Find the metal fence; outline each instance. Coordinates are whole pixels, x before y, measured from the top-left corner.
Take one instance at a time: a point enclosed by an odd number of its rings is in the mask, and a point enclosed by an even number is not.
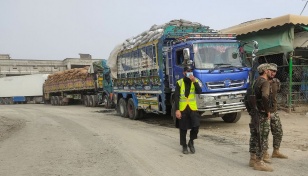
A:
[[[299,106],[302,104],[308,104],[308,66],[306,65],[293,65],[291,72],[289,66],[283,66],[279,67],[279,71],[284,71],[280,74],[277,74],[277,78],[281,80],[281,90],[278,95],[278,102],[280,106],[284,107],[293,108],[293,110],[295,106]]]
[[[308,70],[308,59],[300,56],[292,56],[288,53],[289,54],[278,54],[266,56],[261,57],[262,62],[275,63],[278,65],[278,69],[276,77],[281,81],[281,88],[277,98],[278,102],[278,107],[281,109],[285,109],[289,112],[304,111],[308,111]]]

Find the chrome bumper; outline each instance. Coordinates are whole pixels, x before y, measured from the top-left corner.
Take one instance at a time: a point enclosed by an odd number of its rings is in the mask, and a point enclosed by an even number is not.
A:
[[[226,114],[230,113],[239,112],[246,109],[244,102],[244,97],[246,93],[246,89],[241,91],[227,92],[222,93],[202,94],[198,95],[196,99],[197,99],[197,102],[198,110],[203,113],[202,115],[222,114]]]

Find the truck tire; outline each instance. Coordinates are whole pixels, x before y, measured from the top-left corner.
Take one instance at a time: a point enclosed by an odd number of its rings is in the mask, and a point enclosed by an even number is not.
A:
[[[70,100],[66,97],[61,97],[62,99],[62,105],[64,106],[68,105],[69,101]]]
[[[51,96],[51,100],[49,101],[51,101],[51,105],[53,105],[54,107],[55,103],[55,97],[53,96]]]
[[[128,116],[127,109],[127,104],[124,98],[121,98],[119,101],[119,106],[118,104],[119,108],[118,106],[120,115],[121,116],[125,118],[129,117]]]
[[[52,105],[56,106],[57,104],[56,96],[54,96],[54,102],[53,100],[54,104]]]
[[[90,95],[92,100],[92,107],[96,107],[98,103],[98,97],[95,95]]]
[[[89,104],[88,100],[87,95],[83,95],[83,101],[85,106],[88,107],[89,105]]]
[[[129,98],[127,105],[127,109],[128,117],[133,120],[135,120],[139,119],[139,112],[137,108],[134,104],[134,102],[132,98]]]
[[[59,96],[55,96],[55,105],[58,105],[56,106],[60,105],[60,100]]]
[[[222,119],[225,121],[223,122],[230,123],[236,123],[241,117],[241,112],[237,112],[233,113],[225,114],[226,115],[222,116]]]
[[[91,95],[87,95],[88,105],[89,107],[93,107],[93,100]]]
[[[62,106],[64,105],[63,101],[63,97],[62,96],[58,96],[59,100],[59,105]]]

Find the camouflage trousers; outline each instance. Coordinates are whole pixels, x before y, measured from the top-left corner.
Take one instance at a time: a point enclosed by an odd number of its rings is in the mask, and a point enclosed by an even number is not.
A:
[[[272,136],[273,134],[273,146],[275,149],[279,149],[280,147],[281,142],[282,140],[283,132],[281,123],[280,118],[277,112],[273,112],[275,113],[271,113],[270,125]]]
[[[250,131],[249,151],[251,153],[255,153],[258,159],[261,159],[263,156],[264,151],[268,149],[268,138],[270,130],[270,122],[267,118],[267,114],[263,113],[260,113],[259,123],[260,129],[260,136],[257,133],[257,131],[255,127],[254,126],[252,118],[250,125],[249,123]],[[260,149],[259,142],[259,136],[260,137],[260,141],[261,147]]]

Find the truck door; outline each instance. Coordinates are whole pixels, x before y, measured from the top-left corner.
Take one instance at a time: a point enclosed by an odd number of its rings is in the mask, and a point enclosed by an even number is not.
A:
[[[174,75],[173,79],[174,83],[183,77],[184,60],[183,49],[185,48],[180,48],[182,49],[178,49],[174,50],[172,55],[173,57],[173,70],[174,74],[172,75]],[[176,85],[175,83],[174,85]]]

